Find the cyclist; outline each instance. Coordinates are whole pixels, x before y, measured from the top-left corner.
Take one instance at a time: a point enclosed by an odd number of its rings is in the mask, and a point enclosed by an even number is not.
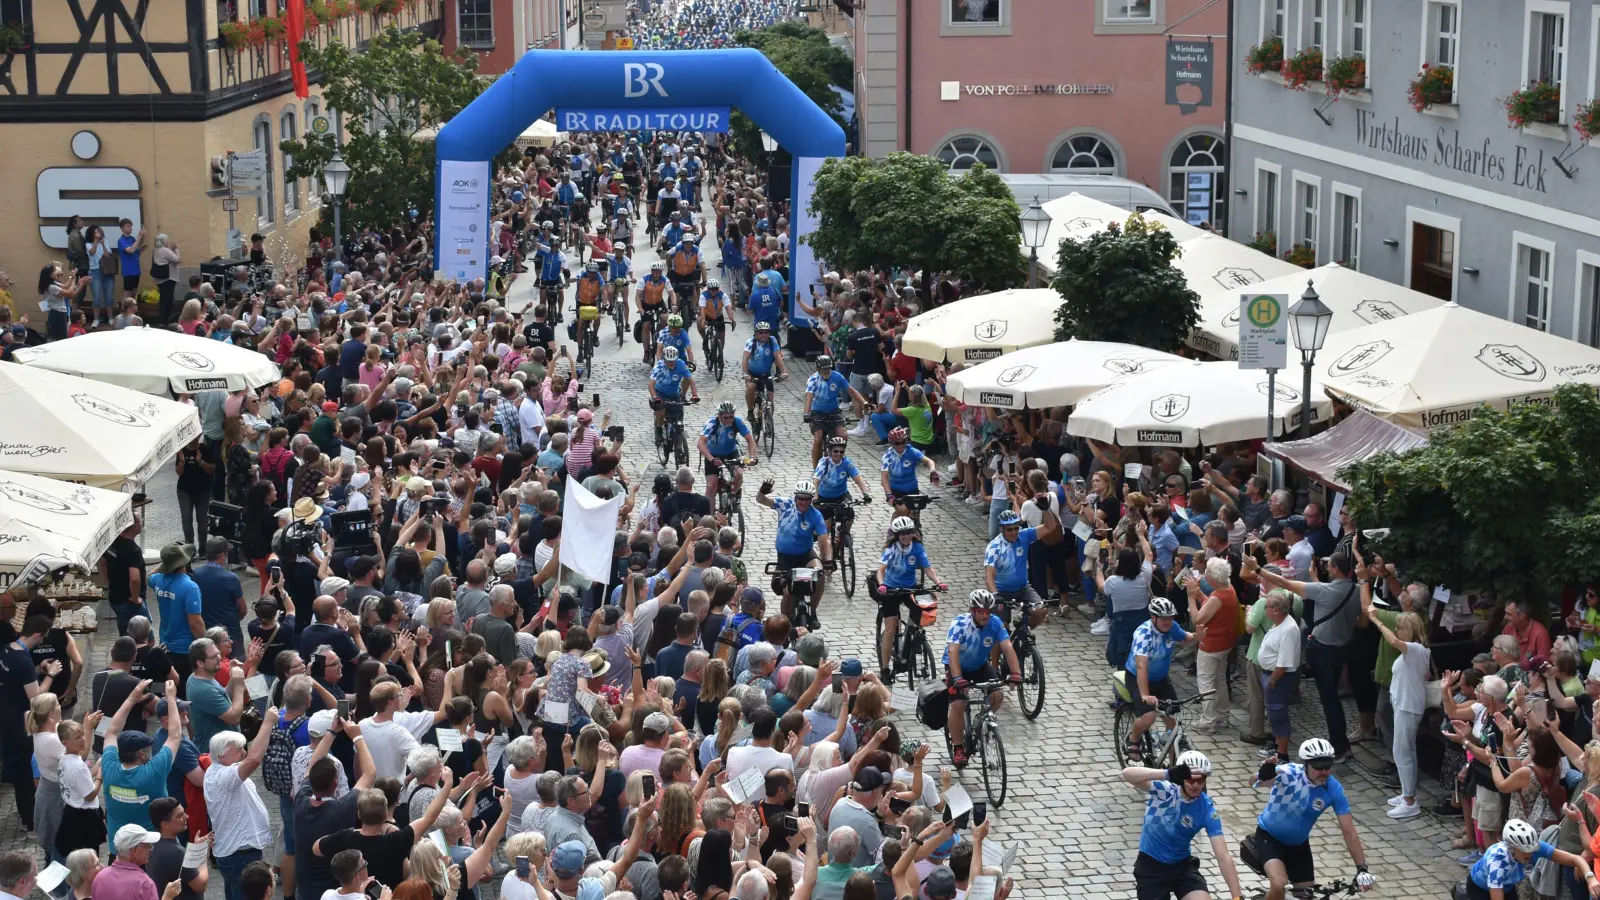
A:
[[[864,401],[862,396],[852,387],[844,376],[834,371],[832,356],[822,355],[816,359],[816,371],[809,377],[806,385],[805,420],[811,423],[812,437],[812,465],[815,466],[820,458],[823,441],[828,436],[844,436],[842,418],[839,414],[841,399],[847,395],[851,398],[854,410],[859,417]],[[825,435],[824,431],[828,429],[831,421],[831,432]]]
[[[669,284],[664,275],[664,264],[658,261],[651,263],[649,274],[640,279],[636,298],[636,302],[642,325],[641,333],[648,345],[653,339],[664,311],[665,297]]]
[[[835,436],[827,440],[827,455],[816,464],[813,476],[818,485],[818,504],[824,506],[848,501],[848,483],[853,479],[862,496],[863,502],[869,499],[866,483],[855,463],[846,456],[847,443],[846,439]],[[824,518],[830,518],[828,510],[824,508]]]
[[[654,411],[657,444],[661,440],[665,401],[681,402],[683,385],[688,384],[693,402],[698,402],[698,389],[689,370],[680,358],[676,347],[665,347],[662,352],[662,358],[655,363],[647,386],[651,397],[651,406]]]
[[[778,515],[775,546],[779,570],[810,567],[817,556],[813,545],[820,550],[823,567],[831,573],[835,567],[831,542],[823,517],[813,504],[816,491],[815,483],[807,478],[795,482],[792,497],[772,496],[774,481],[770,478],[763,480],[756,501],[775,510]],[[774,591],[781,594],[781,611],[793,620],[794,602],[787,585],[774,578]],[[813,582],[812,610],[814,620],[823,592],[823,581],[819,578]]]
[[[758,321],[755,325],[755,336],[746,342],[741,363],[745,373],[745,395],[748,418],[755,420],[755,393],[758,380],[768,380],[767,389],[771,390],[770,380],[775,366],[780,378],[787,377],[786,367],[779,342],[771,333],[771,325],[766,321]]]
[[[1522,819],[1508,819],[1502,829],[1500,841],[1490,846],[1472,867],[1464,884],[1466,900],[1505,900],[1517,896],[1516,886],[1526,877],[1529,867],[1538,860],[1549,860],[1558,865],[1571,868],[1582,874],[1590,897],[1600,894],[1600,883],[1590,866],[1581,855],[1564,852],[1539,839],[1539,833],[1532,825]]]
[[[1034,498],[1041,513],[1040,526],[1023,528],[1020,515],[1014,510],[1003,510],[999,516],[1000,532],[986,547],[984,557],[987,588],[1007,605],[1006,626],[1010,626],[1009,607],[1013,604],[1028,612],[1040,606],[1042,600],[1029,581],[1029,558],[1031,545],[1038,539],[1053,543],[1061,533],[1060,521],[1049,509],[1047,496],[1041,495]]]
[[[695,298],[704,273],[703,261],[698,249],[696,235],[687,232],[669,253],[670,279],[675,296],[675,308],[681,312],[686,311]]]
[[[781,323],[783,301],[781,293],[773,284],[767,273],[761,273],[755,277],[755,286],[751,293],[747,306],[752,316],[753,321],[765,321],[777,328]]]
[[[1210,894],[1198,860],[1190,852],[1193,837],[1204,828],[1231,897],[1242,897],[1238,874],[1223,832],[1222,822],[1205,788],[1212,766],[1209,758],[1199,751],[1190,750],[1180,754],[1174,766],[1166,770],[1134,766],[1122,769],[1121,780],[1148,794],[1137,856],[1133,869],[1137,900],[1205,900]]]
[[[585,265],[585,270],[576,281],[576,297],[577,317],[583,328],[597,331],[597,326],[590,323],[597,322],[606,289],[605,279],[600,275],[598,262],[592,260]]]
[[[723,333],[727,327],[736,327],[731,318],[724,314],[728,306],[728,296],[722,292],[719,279],[708,279],[705,290],[700,294],[698,304],[698,329],[702,338],[702,346],[708,348],[709,327]],[[709,348],[707,354],[709,360]]]
[[[1301,764],[1280,764],[1275,753],[1263,762],[1256,777],[1258,786],[1271,784],[1271,790],[1251,840],[1269,882],[1266,900],[1282,900],[1289,883],[1299,887],[1312,884],[1315,879],[1314,863],[1308,837],[1323,811],[1334,809],[1348,851],[1357,868],[1356,885],[1365,891],[1377,881],[1367,870],[1365,855],[1344,790],[1333,773],[1335,751],[1330,741],[1312,737],[1301,744],[1298,751]]]
[[[921,493],[916,472],[925,463],[929,471],[931,484],[939,485],[939,475],[936,462],[916,448],[908,446],[909,435],[907,428],[900,426],[890,430],[887,436],[891,447],[882,454],[880,478],[886,502],[892,504],[895,515],[909,515],[909,509],[902,503],[896,503],[897,497]]]
[[[876,596],[883,625],[883,633],[880,639],[880,659],[890,661],[894,659],[894,646],[898,631],[900,610],[903,606],[914,615],[921,614],[914,607],[908,592],[917,587],[919,575],[924,576],[933,589],[942,592],[948,587],[940,581],[919,538],[917,525],[908,516],[896,516],[889,525],[892,535],[886,543],[876,573],[869,575],[868,585]],[[880,676],[883,684],[893,684],[895,669],[891,666],[881,669]]]
[[[660,227],[665,228],[670,214],[676,211],[681,200],[681,196],[675,188],[675,178],[668,176],[661,179],[661,186],[657,193],[654,211],[654,220]]]
[[[668,215],[668,222],[662,233],[659,249],[674,247],[681,241],[685,233],[681,219],[681,212],[674,211]]]
[[[990,661],[996,646],[1003,653],[1011,671],[1006,680],[1011,684],[1019,684],[1021,680],[1019,663],[1008,633],[1001,621],[991,613],[997,601],[989,590],[976,589],[969,596],[969,612],[958,616],[949,628],[943,660],[946,670],[946,681],[951,697],[947,725],[953,751],[953,764],[958,770],[965,767],[969,755],[964,742],[966,699],[965,690],[972,681],[988,682],[996,680],[996,672]],[[995,690],[989,696],[990,707],[996,711],[1003,705],[1004,693]]]
[[[541,235],[536,242],[535,264],[539,273],[541,296],[554,293],[555,302],[545,304],[549,307],[552,318],[559,319],[560,309],[564,302],[562,295],[568,277],[568,261],[559,239]],[[547,228],[552,223],[546,222]]]
[[[655,340],[658,356],[668,347],[673,347],[678,350],[681,357],[685,358],[690,366],[695,365],[690,338],[684,330],[682,316],[677,313],[671,313],[667,319],[667,325],[658,332]]]
[[[754,458],[756,454],[755,439],[747,423],[737,416],[734,403],[724,401],[719,406],[717,413],[706,422],[698,443],[700,455],[705,459],[706,496],[714,502],[718,490],[721,462],[740,459],[738,440],[742,435],[746,443],[749,457]],[[732,490],[737,497],[742,482],[741,467],[730,466],[734,481]]]
[[[1150,618],[1136,629],[1124,668],[1127,685],[1132,696],[1135,720],[1128,736],[1125,753],[1129,762],[1140,761],[1143,736],[1154,720],[1159,701],[1173,701],[1178,698],[1168,677],[1174,646],[1198,642],[1199,634],[1190,634],[1175,622],[1176,608],[1168,598],[1157,596],[1147,605]],[[1171,716],[1163,716],[1169,730],[1175,725]]]

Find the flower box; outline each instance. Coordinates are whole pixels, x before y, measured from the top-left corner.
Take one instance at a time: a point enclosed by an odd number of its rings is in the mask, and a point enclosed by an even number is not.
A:
[[[1260,252],[1275,256],[1277,251],[1277,238],[1275,233],[1270,231],[1256,233],[1247,245]]]
[[[1274,36],[1250,48],[1246,56],[1247,69],[1250,74],[1259,74],[1265,71],[1279,72],[1284,66],[1284,45],[1281,37]]]
[[[1408,86],[1408,95],[1412,106],[1416,111],[1421,112],[1430,106],[1452,103],[1454,95],[1453,70],[1450,66],[1432,65],[1425,63],[1418,75]]]
[[[1283,64],[1281,70],[1287,88],[1294,90],[1304,90],[1308,82],[1322,82],[1324,58],[1320,48],[1312,47],[1300,52]]]
[[[1506,98],[1504,106],[1509,124],[1514,128],[1522,128],[1530,124],[1553,124],[1559,120],[1561,95],[1560,88],[1547,82],[1538,82],[1523,90],[1514,92]]]
[[[1331,94],[1343,94],[1365,89],[1366,85],[1366,64],[1363,57],[1359,54],[1349,56],[1337,57],[1327,62],[1326,83]]]
[[[1308,269],[1314,268],[1316,264],[1316,254],[1314,249],[1306,245],[1302,244],[1292,247],[1284,256],[1285,260],[1295,265]]]
[[[1573,120],[1573,126],[1584,142],[1592,141],[1596,135],[1600,135],[1600,98],[1580,105],[1576,109]]]

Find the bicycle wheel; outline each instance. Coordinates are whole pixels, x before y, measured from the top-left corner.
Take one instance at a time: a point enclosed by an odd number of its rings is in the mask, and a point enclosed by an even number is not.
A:
[[[985,791],[992,806],[997,808],[1003,806],[1007,791],[1007,768],[1004,747],[995,723],[991,720],[984,726],[981,739],[978,745],[978,754],[981,762]]]
[[[668,425],[665,432],[657,445],[659,459],[663,467],[669,466],[671,449],[674,442],[673,431],[675,426]]]
[[[853,547],[853,539],[847,530],[841,537],[840,567],[843,578],[846,596],[853,598],[857,582],[857,572],[856,559]]]
[[[711,358],[710,362],[713,376],[718,383],[722,383],[724,372],[724,363],[722,349],[722,342],[720,338],[716,338],[709,354]]]
[[[736,502],[733,507],[732,518],[736,523],[740,538],[739,548],[736,554],[742,556],[742,552],[744,544],[746,529],[745,517],[742,510],[742,505]]]
[[[916,639],[916,644],[909,656],[909,664],[906,672],[909,688],[916,690],[916,678],[920,677],[925,681],[933,680],[936,676],[935,662],[932,650],[924,632],[918,632]]]
[[[685,435],[682,429],[678,427],[675,431],[673,444],[676,463],[679,467],[685,466],[688,458],[688,450]]]
[[[1019,654],[1022,681],[1017,687],[1017,698],[1019,706],[1025,717],[1031,721],[1037,718],[1042,708],[1045,691],[1045,679],[1042,658],[1036,646],[1028,646],[1026,654]]]
[[[773,424],[774,408],[769,395],[762,400],[761,417],[763,428],[761,437],[767,458],[771,459],[775,450],[775,428]]]
[[[1113,726],[1114,756],[1118,763],[1119,768],[1128,764],[1127,740],[1136,719],[1131,705],[1124,705],[1116,710]],[[1141,741],[1140,765],[1153,765],[1153,742],[1148,730]]]
[[[873,647],[878,659],[878,668],[880,672],[885,668],[889,668],[891,661],[885,657],[882,646],[882,640],[884,632],[884,620],[880,610],[876,618],[875,634]],[[896,645],[890,649],[892,654],[898,651],[899,639],[897,635]]]

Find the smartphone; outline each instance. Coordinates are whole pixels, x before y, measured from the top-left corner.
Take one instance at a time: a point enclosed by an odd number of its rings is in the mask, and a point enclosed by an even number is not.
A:
[[[971,822],[974,827],[982,825],[986,819],[986,803],[981,801],[974,801],[972,806],[971,815]]]
[[[895,815],[903,815],[912,805],[910,800],[891,797],[888,802],[890,810]]]
[[[166,691],[166,680],[153,680],[149,685],[146,692],[148,696],[163,697]]]
[[[527,879],[531,873],[531,866],[529,857],[525,856],[517,856],[515,860],[517,873],[520,878]]]
[[[836,694],[840,694],[844,693],[844,687],[845,681],[844,676],[840,673],[833,673],[831,684],[832,689]]]
[[[599,410],[601,403],[599,393],[592,393],[592,409]]]
[[[579,406],[579,402],[577,396],[568,397],[567,410],[570,413],[576,413]]]
[[[810,808],[810,804],[805,802],[797,802],[796,807],[796,815],[802,818],[809,818],[811,814]]]
[[[337,710],[336,714],[339,719],[348,721],[350,713],[350,705],[348,699],[339,699],[337,702]]]
[[[783,819],[783,829],[788,834],[794,834],[798,833],[799,827],[799,819],[793,815],[786,815]]]
[[[375,878],[368,882],[363,892],[370,900],[379,900],[382,896],[385,890],[385,886]]]
[[[269,581],[279,579],[282,575],[282,566],[280,561],[274,559],[268,563],[268,569]]]
[[[657,788],[655,775],[648,773],[642,775],[641,783],[643,795],[643,799],[647,800],[651,798],[655,795]]]

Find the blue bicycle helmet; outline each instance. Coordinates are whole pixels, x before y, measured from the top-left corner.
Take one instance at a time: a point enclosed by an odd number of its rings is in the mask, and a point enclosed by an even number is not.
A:
[[[1022,518],[1013,510],[1007,510],[1000,513],[998,517],[998,523],[1002,528],[1016,526],[1020,524]]]

